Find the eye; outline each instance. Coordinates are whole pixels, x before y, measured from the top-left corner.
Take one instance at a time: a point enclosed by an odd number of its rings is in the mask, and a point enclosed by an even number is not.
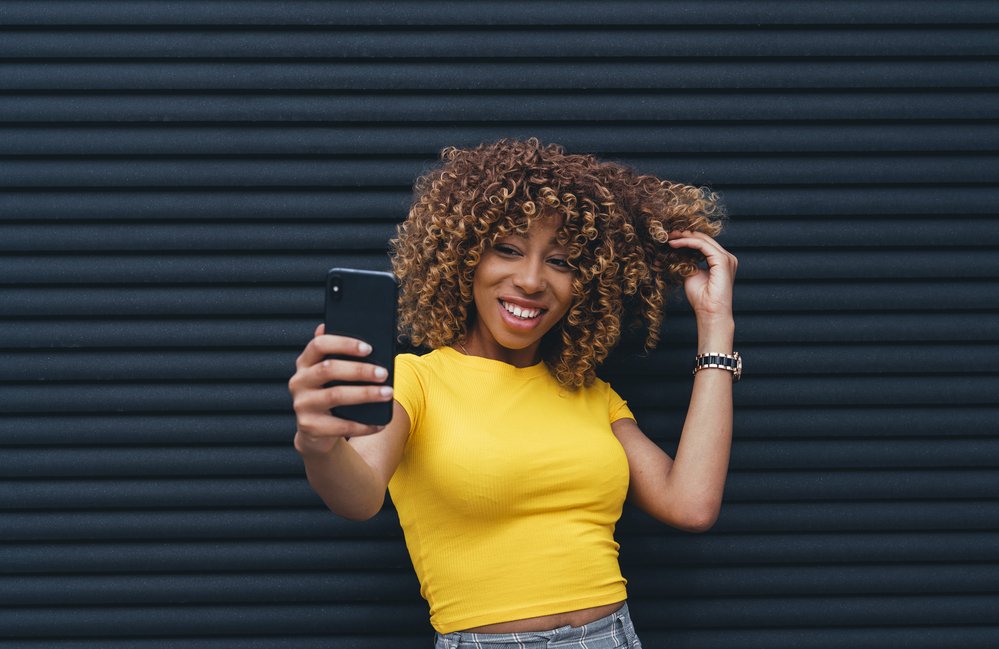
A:
[[[567,259],[563,257],[552,257],[548,261],[553,265],[561,269],[571,270],[572,268]]]
[[[501,254],[508,255],[514,255],[519,254],[517,250],[513,247],[507,244],[499,243],[493,246],[494,250]]]

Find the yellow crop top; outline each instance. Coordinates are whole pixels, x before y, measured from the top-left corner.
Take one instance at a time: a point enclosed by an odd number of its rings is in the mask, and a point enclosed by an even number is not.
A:
[[[388,484],[424,598],[429,602],[432,626],[441,634],[483,625],[587,608],[622,601],[627,597],[613,534],[627,493],[629,476],[626,454],[609,426],[617,419],[634,417],[624,401],[603,380],[574,392],[561,388],[543,364],[520,369],[500,361],[464,355],[446,346],[423,356],[401,354],[395,360],[395,397],[411,418],[411,429],[401,462]]]

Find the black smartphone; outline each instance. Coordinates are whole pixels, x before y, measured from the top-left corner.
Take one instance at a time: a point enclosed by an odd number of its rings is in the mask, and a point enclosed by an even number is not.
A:
[[[390,373],[384,383],[339,381],[328,383],[324,387],[339,385],[393,385],[397,332],[397,282],[393,274],[385,272],[332,267],[327,273],[325,304],[325,333],[352,337],[368,343],[373,351],[366,357],[339,355],[326,357],[377,364]],[[391,401],[342,406],[330,409],[334,416],[372,425],[385,425],[391,421],[393,406]]]

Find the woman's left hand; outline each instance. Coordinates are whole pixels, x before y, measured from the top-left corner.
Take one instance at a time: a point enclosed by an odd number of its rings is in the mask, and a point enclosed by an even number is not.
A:
[[[737,258],[726,250],[709,235],[700,232],[688,231],[670,231],[667,245],[676,248],[692,248],[704,254],[708,269],[700,269],[694,274],[684,279],[684,288],[687,299],[693,309],[698,321],[728,320],[733,317],[733,286],[738,263]]]

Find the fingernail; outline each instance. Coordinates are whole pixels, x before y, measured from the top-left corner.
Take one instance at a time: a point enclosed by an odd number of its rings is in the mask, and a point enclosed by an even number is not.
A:
[[[392,387],[386,386],[382,386],[379,391],[382,397],[388,397],[392,395],[393,391]]]
[[[388,373],[386,369],[379,367],[377,367],[374,371],[376,378],[383,379],[387,377]]]
[[[362,354],[366,355],[372,352],[372,347],[368,344],[361,341],[358,345],[358,351]]]

